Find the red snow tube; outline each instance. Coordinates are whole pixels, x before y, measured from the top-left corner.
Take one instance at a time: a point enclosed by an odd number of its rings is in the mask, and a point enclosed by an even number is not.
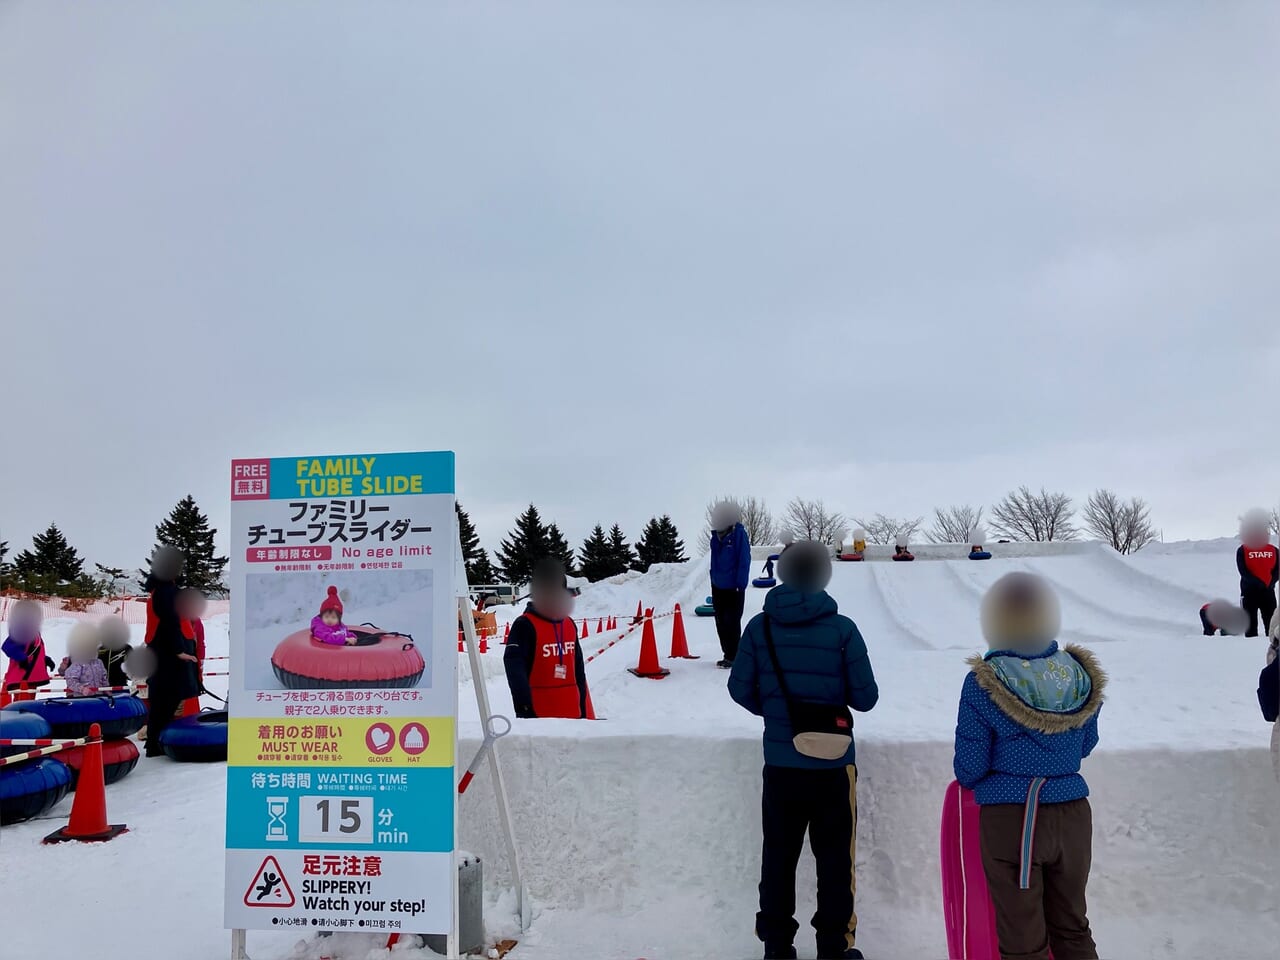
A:
[[[110,785],[122,779],[130,773],[138,764],[140,755],[137,746],[129,739],[105,740],[102,745],[102,756],[104,771],[104,783]],[[50,755],[55,759],[65,764],[71,772],[71,790],[75,790],[86,747],[75,747]]]
[[[859,562],[864,560],[864,556],[862,554],[852,553],[841,554],[836,558],[840,561],[851,562]]]
[[[425,671],[425,661],[409,635],[386,631],[367,624],[348,628],[360,636],[360,642],[354,646],[326,644],[312,639],[309,628],[291,634],[278,645],[272,656],[272,664],[276,677],[288,689],[395,688],[408,688],[416,685]]]

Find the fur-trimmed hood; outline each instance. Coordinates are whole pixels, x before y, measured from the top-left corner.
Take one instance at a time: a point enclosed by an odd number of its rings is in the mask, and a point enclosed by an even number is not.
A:
[[[985,655],[977,654],[966,660],[979,684],[1000,710],[1017,723],[1029,729],[1048,734],[1059,733],[1082,727],[1097,713],[1102,704],[1107,678],[1091,651],[1070,643],[1059,650],[1057,643],[1052,643],[1046,651],[1033,657],[1027,657],[1012,651],[993,651]],[[1031,668],[1035,661],[1057,661],[1058,665],[1071,667],[1077,675],[1063,677],[1064,682],[1080,691],[1080,704],[1067,701],[1068,710],[1055,711],[1037,708],[1022,694],[1011,688],[991,660],[1005,658]]]

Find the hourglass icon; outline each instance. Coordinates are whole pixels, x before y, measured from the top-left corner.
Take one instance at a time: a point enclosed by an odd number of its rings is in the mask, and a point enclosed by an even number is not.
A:
[[[287,825],[285,819],[288,803],[288,797],[267,797],[267,802],[269,821],[267,828],[266,841],[288,841]]]

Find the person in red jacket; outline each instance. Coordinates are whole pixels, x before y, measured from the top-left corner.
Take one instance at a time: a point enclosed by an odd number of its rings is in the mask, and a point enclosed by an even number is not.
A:
[[[178,604],[182,630],[184,638],[194,642],[197,661],[197,675],[200,687],[203,691],[203,666],[206,656],[203,624],[201,618],[207,607],[207,601],[203,594],[193,588],[186,588],[179,593]],[[183,701],[182,716],[190,716],[200,713],[200,697],[196,696]]]
[[[504,656],[504,663],[516,716],[520,718],[589,718],[588,697],[583,654],[572,618],[573,596],[568,587],[564,566],[559,560],[548,558],[538,564],[532,577],[531,600],[524,613],[512,624]]]
[[[1270,536],[1269,516],[1261,511],[1253,511],[1244,519],[1241,529],[1241,545],[1237,551],[1237,567],[1241,577],[1241,590],[1242,606],[1250,618],[1245,637],[1257,637],[1259,630],[1259,615],[1261,615],[1263,632],[1267,631],[1277,607],[1275,588],[1280,577],[1280,552],[1269,542]]]

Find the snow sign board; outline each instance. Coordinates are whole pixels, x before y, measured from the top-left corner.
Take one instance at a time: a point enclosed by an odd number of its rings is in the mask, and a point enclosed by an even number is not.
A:
[[[456,548],[453,453],[437,452],[236,460],[231,465],[232,524],[229,723],[226,835],[225,923],[231,929],[307,929],[448,934],[453,924],[455,894],[457,657]]]

